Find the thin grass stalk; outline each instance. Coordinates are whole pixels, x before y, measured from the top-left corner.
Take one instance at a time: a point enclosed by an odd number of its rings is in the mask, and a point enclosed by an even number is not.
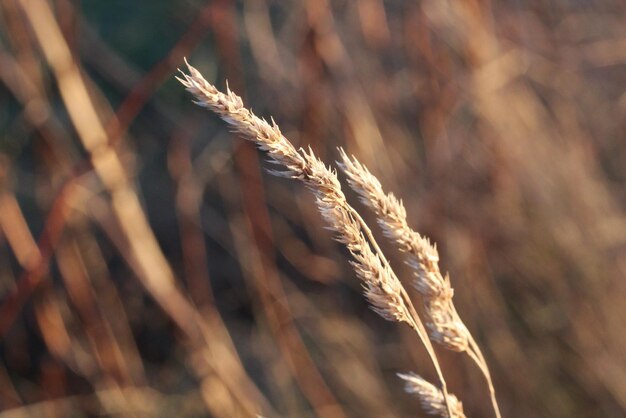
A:
[[[271,125],[244,107],[242,99],[228,88],[226,93],[221,92],[204,78],[199,71],[187,63],[189,74],[181,73],[183,78],[177,78],[195,98],[195,103],[216,113],[246,139],[252,142],[269,155],[270,162],[283,168],[283,170],[269,170],[273,175],[301,180],[313,193],[318,207],[330,230],[335,232],[335,240],[345,245],[352,257],[351,263],[363,285],[365,295],[374,311],[389,321],[404,322],[413,328],[424,345],[436,370],[449,416],[453,416],[448,400],[446,383],[433,347],[428,338],[426,330],[403,286],[391,268],[367,225],[355,209],[347,202],[336,174],[314,155],[312,150],[296,149],[287,138],[283,136],[279,128],[273,120]]]
[[[351,158],[340,148],[341,162],[337,162],[348,177],[348,183],[359,196],[362,202],[374,211],[384,235],[397,245],[405,255],[407,264],[412,268],[414,275],[413,285],[423,297],[425,311],[429,318],[427,325],[431,339],[449,350],[467,353],[480,369],[486,379],[494,412],[497,418],[501,417],[491,376],[485,359],[478,345],[458,314],[452,300],[454,292],[448,275],[442,275],[438,265],[439,256],[436,248],[428,239],[421,236],[408,225],[405,209],[401,201],[392,194],[385,194],[379,180],[362,164],[355,157]]]

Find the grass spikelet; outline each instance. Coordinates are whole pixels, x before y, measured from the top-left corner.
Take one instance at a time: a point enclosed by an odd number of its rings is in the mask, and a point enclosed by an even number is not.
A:
[[[351,263],[364,288],[364,294],[374,311],[387,320],[406,323],[414,329],[425,347],[436,370],[444,399],[447,399],[446,384],[433,348],[428,338],[427,333],[406,291],[387,261],[366,224],[355,209],[350,206],[341,188],[336,172],[332,170],[316,157],[312,150],[296,149],[287,138],[283,136],[278,127],[273,121],[271,125],[244,107],[241,98],[227,88],[227,92],[223,93],[203,78],[200,72],[187,63],[189,74],[181,73],[183,78],[177,78],[195,98],[195,103],[216,113],[245,138],[267,153],[271,162],[283,167],[283,171],[273,172],[283,177],[299,179],[313,192],[318,209],[331,230],[335,232],[335,239],[347,248],[352,258]]]
[[[410,372],[408,373],[399,373],[396,375],[405,381],[405,392],[413,394],[419,397],[421,405],[425,412],[431,415],[442,417],[462,418],[466,417],[463,410],[462,402],[453,394],[448,395],[451,412],[450,416],[445,404],[442,392],[436,387],[415,373]]]
[[[376,214],[378,223],[386,236],[405,254],[407,264],[412,268],[414,276],[413,285],[423,297],[425,311],[428,316],[427,325],[431,339],[449,350],[467,353],[478,366],[486,378],[495,414],[500,418],[500,414],[490,373],[482,352],[458,314],[452,300],[454,293],[448,275],[443,276],[438,266],[439,257],[436,247],[409,226],[407,221],[406,210],[401,201],[392,194],[385,193],[379,180],[362,164],[355,157],[351,158],[340,148],[341,160],[338,164],[347,176],[349,184],[359,196],[360,200]]]

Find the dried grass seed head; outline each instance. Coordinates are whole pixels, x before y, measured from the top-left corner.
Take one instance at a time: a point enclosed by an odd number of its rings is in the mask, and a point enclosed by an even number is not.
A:
[[[438,388],[413,372],[408,373],[399,373],[396,375],[405,381],[405,391],[418,397],[421,405],[425,412],[431,415],[442,417],[449,417],[443,394]],[[452,418],[465,418],[462,403],[454,394],[448,394],[448,398],[452,414]]]
[[[262,150],[268,153],[271,161],[286,168],[286,171],[270,171],[274,174],[302,180],[315,195],[316,203],[323,217],[328,224],[328,228],[335,232],[335,239],[346,246],[354,259],[352,264],[364,287],[364,293],[375,311],[387,320],[409,322],[410,314],[401,293],[402,286],[393,272],[382,261],[379,255],[374,253],[361,231],[361,227],[355,218],[342,190],[336,173],[315,156],[312,150],[296,149],[282,134],[273,120],[271,125],[245,108],[241,98],[228,89],[225,95],[203,78],[200,72],[187,63],[189,74],[182,73],[182,78],[178,78],[188,91],[194,95],[196,104],[214,111],[247,139],[253,142]]]

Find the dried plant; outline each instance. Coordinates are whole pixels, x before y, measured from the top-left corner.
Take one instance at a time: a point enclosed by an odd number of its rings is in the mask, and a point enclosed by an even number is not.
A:
[[[247,138],[255,142],[261,149],[269,154],[272,162],[286,168],[284,171],[271,170],[273,174],[283,177],[301,179],[314,194],[319,210],[331,229],[336,233],[335,239],[346,246],[353,258],[353,266],[365,288],[365,294],[375,311],[387,320],[412,324],[414,320],[407,304],[408,300],[403,293],[404,289],[380,252],[375,253],[363,234],[359,216],[346,200],[335,172],[332,171],[310,151],[298,150],[283,136],[275,122],[270,126],[267,122],[257,117],[243,106],[241,99],[230,90],[225,95],[207,82],[195,68],[189,66],[190,75],[185,75],[185,79],[181,81],[192,94],[197,97],[196,103],[213,110]]]
[[[348,177],[348,183],[359,196],[361,201],[375,212],[378,222],[385,236],[391,240],[406,256],[406,262],[412,269],[414,276],[413,285],[423,298],[425,311],[428,316],[427,325],[431,339],[449,350],[467,353],[476,363],[485,376],[489,387],[493,406],[496,416],[500,417],[500,414],[491,377],[484,357],[479,347],[459,316],[452,300],[454,292],[448,275],[443,276],[438,266],[439,257],[436,247],[409,226],[407,221],[406,210],[401,201],[392,194],[385,193],[379,180],[362,164],[354,157],[350,158],[344,151],[340,150],[341,160],[339,165]]]
[[[300,179],[314,193],[319,211],[335,235],[336,240],[346,246],[353,259],[351,263],[364,288],[364,293],[374,311],[387,320],[406,323],[415,330],[426,347],[440,380],[441,391],[415,375],[411,381],[415,388],[420,381],[422,390],[412,390],[419,395],[426,410],[444,416],[465,416],[454,408],[461,404],[456,397],[448,396],[445,381],[432,346],[425,336],[425,329],[403,285],[393,271],[364,220],[347,201],[335,172],[316,157],[312,150],[297,149],[282,134],[273,119],[271,125],[245,108],[240,97],[228,89],[226,95],[204,79],[200,72],[187,63],[189,72],[178,79],[196,98],[195,103],[215,112],[238,132],[268,154],[272,163],[282,166],[284,170],[269,170],[272,174],[282,177]],[[392,194],[385,194],[379,181],[355,158],[350,159],[344,151],[340,150],[342,160],[339,164],[347,175],[350,186],[358,193],[363,203],[374,210],[385,235],[407,255],[407,264],[413,269],[415,278],[413,285],[423,296],[429,334],[432,340],[450,350],[467,353],[477,363],[487,380],[496,417],[500,414],[491,377],[482,352],[457,313],[452,300],[454,294],[448,275],[442,275],[438,265],[439,258],[437,250],[429,241],[410,228],[406,219],[406,211],[401,201]],[[400,375],[406,380],[408,375]]]
[[[446,386],[435,352],[429,340],[425,329],[406,291],[390,266],[376,242],[369,228],[358,213],[347,202],[336,174],[314,155],[313,151],[297,150],[283,134],[273,120],[271,125],[244,107],[241,98],[227,88],[227,94],[223,93],[204,79],[200,72],[187,63],[189,73],[178,79],[196,99],[195,103],[215,112],[238,132],[268,154],[272,163],[282,166],[284,170],[271,170],[273,174],[283,177],[299,179],[314,193],[317,205],[322,215],[335,235],[335,239],[346,246],[353,259],[351,263],[363,285],[365,295],[374,311],[389,321],[404,322],[414,329],[427,350],[438,375],[444,400],[448,397]],[[451,406],[446,402],[448,410],[452,416]]]
[[[87,415],[103,414],[244,417],[313,416],[321,418],[428,416],[420,406],[439,413],[443,391],[419,341],[401,325],[361,316],[369,301],[361,296],[361,282],[379,282],[393,270],[411,298],[442,364],[448,389],[458,396],[467,415],[493,417],[482,377],[465,371],[467,355],[492,374],[503,416],[597,416],[626,416],[626,305],[619,303],[626,293],[626,163],[626,97],[623,92],[625,2],[603,1],[582,10],[575,1],[520,9],[515,3],[435,0],[402,3],[386,0],[335,2],[167,2],[167,7],[112,3],[105,8],[65,1],[8,0],[0,2],[0,339],[0,416]],[[345,174],[333,161],[343,159],[329,144],[342,146],[380,180],[380,194],[398,198],[384,210],[396,215],[384,253],[392,264],[391,270],[357,217],[352,225],[353,247],[364,237],[370,247],[353,257],[341,244],[330,243],[313,197],[296,181],[264,178],[254,145],[226,133],[231,125],[218,123],[200,133],[214,115],[178,109],[183,88],[171,85],[174,69],[190,53],[201,57],[259,112],[274,117],[288,139],[286,123],[297,130],[296,150],[309,144],[338,177],[349,204],[364,217],[381,245],[387,240],[349,187]],[[370,305],[393,320],[404,320],[401,301],[395,307]],[[389,375],[389,370],[411,376],[413,395],[404,392],[405,380]],[[347,260],[371,266],[355,279]],[[428,186],[416,193],[412,176],[427,178]],[[394,301],[373,286],[370,298]],[[457,267],[446,264],[444,243]],[[155,33],[154,20],[172,30]],[[450,243],[440,240],[443,229],[452,233]],[[350,281],[355,292],[346,293],[342,281]],[[490,364],[487,370],[472,335]],[[226,85],[206,77],[225,93]]]
[[[430,332],[431,339],[451,350],[461,352],[467,350],[469,343],[469,333],[455,311],[452,302],[453,292],[448,275],[443,276],[440,271],[438,265],[439,256],[436,247],[432,245],[428,239],[421,236],[409,227],[406,218],[406,211],[401,201],[392,194],[385,194],[378,179],[369,172],[366,167],[354,158],[350,159],[344,151],[340,150],[342,161],[339,165],[348,177],[349,184],[359,195],[362,202],[374,211],[385,236],[395,243],[406,256],[408,265],[412,268],[414,275],[413,285],[424,298],[426,311],[430,319],[427,325]]]
[[[442,417],[463,418],[465,417],[462,404],[455,395],[449,395],[449,401],[451,412],[449,416],[444,401],[443,393],[440,390],[417,374],[411,372],[406,374],[400,373],[396,374],[405,381],[405,392],[417,395],[424,410],[428,414]]]

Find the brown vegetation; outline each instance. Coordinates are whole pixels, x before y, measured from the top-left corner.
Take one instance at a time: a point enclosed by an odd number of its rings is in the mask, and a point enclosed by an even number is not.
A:
[[[232,417],[402,417],[445,412],[444,388],[452,415],[494,416],[487,378],[491,378],[503,416],[623,416],[626,412],[626,314],[624,306],[626,266],[626,43],[626,6],[610,1],[544,3],[422,0],[400,4],[381,0],[278,2],[267,1],[151,2],[40,0],[0,0],[0,418],[29,416]],[[251,143],[235,140],[225,124],[193,105],[173,76],[186,55],[209,81],[225,91],[224,79],[258,115],[272,115],[293,146],[270,138],[283,136],[274,125],[259,123],[243,133],[269,139],[264,149],[282,166],[264,163]],[[262,168],[282,170],[286,169],[313,189],[316,201],[299,185],[266,175]],[[384,317],[410,326],[380,320],[360,295],[363,285],[369,303]],[[337,174],[322,163],[337,160],[347,171]],[[353,280],[352,259],[361,282]]]

